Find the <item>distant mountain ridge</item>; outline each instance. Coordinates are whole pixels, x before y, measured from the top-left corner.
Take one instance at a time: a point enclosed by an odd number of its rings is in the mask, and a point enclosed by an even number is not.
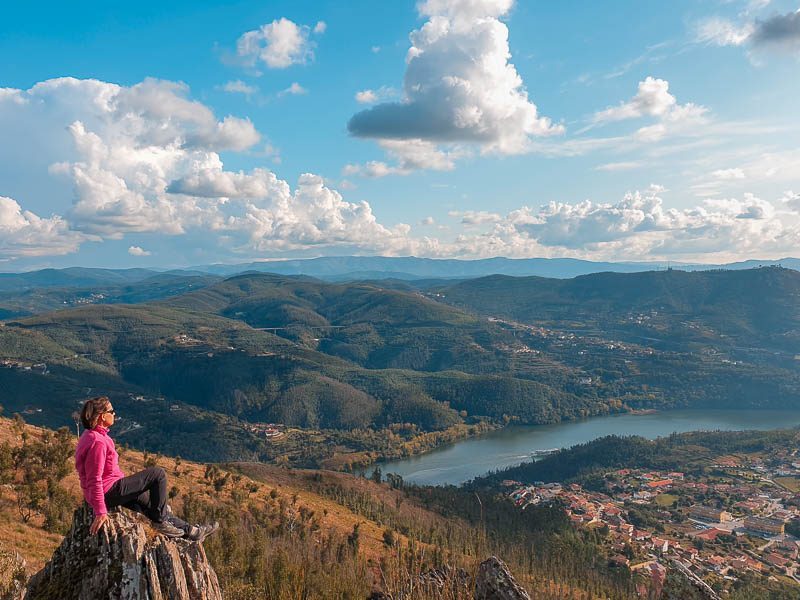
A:
[[[725,264],[669,263],[664,261],[632,262],[598,262],[568,258],[538,258],[516,259],[500,257],[474,260],[421,258],[415,257],[343,256],[285,260],[270,260],[237,264],[216,264],[195,266],[184,269],[146,269],[142,268],[114,269],[81,267],[0,273],[0,292],[46,287],[85,287],[100,284],[130,284],[161,274],[180,276],[216,275],[226,277],[250,271],[283,275],[305,275],[330,281],[371,280],[390,278],[401,280],[432,279],[463,279],[496,275],[549,277],[562,279],[602,272],[633,273],[670,268],[687,271],[702,271],[718,269],[741,270],[762,266],[778,265],[800,271],[800,259],[788,257],[776,260],[751,260]]]
[[[308,259],[267,261],[236,265],[211,265],[191,267],[193,271],[203,271],[220,275],[230,275],[244,271],[268,272],[286,275],[307,275],[323,279],[376,279],[380,273],[399,279],[426,278],[472,278],[495,274],[515,276],[537,276],[555,278],[569,278],[601,272],[631,273],[671,268],[693,271],[720,269],[742,270],[762,266],[779,265],[800,271],[800,259],[790,258],[775,260],[751,260],[735,263],[715,265],[684,263],[652,262],[598,262],[568,258],[538,258],[516,259],[500,257],[474,260],[421,258],[415,257],[368,257],[346,256]]]

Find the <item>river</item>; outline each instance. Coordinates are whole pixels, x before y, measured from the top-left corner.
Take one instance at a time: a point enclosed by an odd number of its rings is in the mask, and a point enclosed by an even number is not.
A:
[[[672,433],[699,430],[763,430],[790,427],[800,424],[800,410],[673,410],[646,414],[621,414],[575,421],[568,421],[550,425],[511,427],[459,442],[422,455],[380,464],[383,473],[397,473],[409,482],[424,485],[460,484],[497,469],[516,465],[531,459],[532,452],[568,447],[608,435],[639,435],[651,439]]]

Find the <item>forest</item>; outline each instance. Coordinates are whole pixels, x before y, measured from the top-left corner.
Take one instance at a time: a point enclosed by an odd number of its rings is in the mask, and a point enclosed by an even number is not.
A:
[[[382,281],[331,283],[303,276],[245,273],[224,279],[190,273],[119,275],[104,283],[101,273],[84,270],[67,275],[84,286],[94,281],[93,288],[33,285],[2,292],[9,311],[25,302],[30,315],[0,322],[0,383],[8,413],[26,413],[31,421],[52,427],[71,426],[76,403],[91,393],[109,394],[120,408],[126,444],[179,454],[199,460],[279,460],[298,466],[354,467],[382,458],[395,458],[508,424],[543,424],[645,408],[729,407],[760,408],[800,406],[800,373],[796,359],[786,349],[800,330],[795,302],[800,273],[772,267],[739,271],[604,273],[564,280],[496,276],[452,283]],[[270,422],[287,430],[280,442],[267,441],[255,432]],[[200,432],[212,441],[200,448],[191,441]],[[161,418],[171,410],[178,419]],[[49,274],[56,281],[68,274]]]

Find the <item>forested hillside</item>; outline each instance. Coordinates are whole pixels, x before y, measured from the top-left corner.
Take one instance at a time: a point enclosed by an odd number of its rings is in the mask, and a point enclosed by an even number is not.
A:
[[[633,342],[648,339],[672,348],[691,342],[716,344],[724,347],[747,346],[787,352],[797,348],[800,336],[800,272],[777,266],[745,270],[688,272],[679,270],[653,271],[632,274],[600,273],[565,280],[534,277],[515,278],[504,276],[493,276],[435,288],[450,303],[482,314],[506,317],[528,323],[559,324],[582,330],[595,330],[629,336]]]
[[[122,409],[128,443],[203,460],[261,459],[305,465],[355,466],[379,458],[396,458],[508,423],[538,424],[646,407],[790,407],[800,405],[800,365],[788,348],[798,335],[797,298],[800,274],[785,269],[769,268],[735,272],[602,274],[568,280],[492,277],[445,286],[432,282],[415,290],[410,284],[383,286],[378,282],[332,284],[310,278],[250,273],[219,281],[184,275],[149,276],[120,289],[132,299],[158,298],[136,305],[98,302],[0,322],[0,384],[8,411],[26,412],[34,422],[55,426],[69,424],[78,401],[90,394],[110,394]],[[284,429],[273,439],[266,439],[263,432],[270,422]],[[48,290],[25,290],[17,295],[48,294]],[[200,434],[208,443],[195,443]]]

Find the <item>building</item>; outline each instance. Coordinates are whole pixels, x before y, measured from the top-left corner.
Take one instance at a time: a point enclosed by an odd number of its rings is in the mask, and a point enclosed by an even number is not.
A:
[[[723,534],[727,534],[728,532],[719,529],[712,528],[701,531],[695,534],[689,534],[696,539],[700,539],[706,541],[715,541],[718,536]]]
[[[660,479],[662,480],[651,481],[646,484],[649,489],[663,489],[668,488],[673,485],[673,479]]]
[[[697,520],[708,522],[727,522],[732,520],[732,514],[722,509],[715,508],[699,505],[691,507],[689,511],[690,518]]]
[[[770,535],[782,535],[785,531],[785,525],[784,521],[774,519],[749,516],[745,518],[744,523],[745,528],[758,533]]]

